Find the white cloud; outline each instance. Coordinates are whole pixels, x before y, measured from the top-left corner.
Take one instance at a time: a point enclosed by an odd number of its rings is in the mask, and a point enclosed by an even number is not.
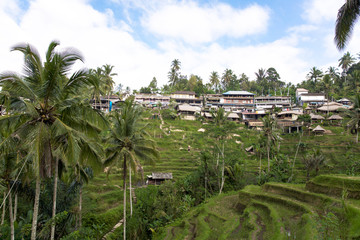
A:
[[[345,1],[337,0],[306,0],[304,5],[305,11],[303,15],[303,18],[308,21],[314,23],[320,23],[326,21],[335,21],[339,8],[343,5]]]
[[[163,37],[170,37],[176,39],[181,39],[187,43],[194,44],[211,42],[225,36],[237,38],[249,35],[263,33],[267,30],[270,12],[268,8],[255,4],[243,9],[236,9],[226,4],[221,3],[217,3],[213,5],[200,6],[196,2],[190,1],[185,1],[179,3],[163,4],[159,9],[147,13],[142,20],[142,24],[151,32]]]

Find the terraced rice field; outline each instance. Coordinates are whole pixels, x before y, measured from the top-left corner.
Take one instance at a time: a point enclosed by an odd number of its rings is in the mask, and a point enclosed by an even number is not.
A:
[[[331,196],[317,192],[318,188],[314,188],[312,184],[304,185],[277,183],[268,183],[262,186],[248,186],[239,192],[217,197],[198,207],[182,219],[166,228],[155,237],[155,239],[254,239],[353,239],[360,238],[360,203],[356,194],[360,194],[360,178],[352,178],[336,175],[327,175],[316,178],[311,182],[324,182],[324,179],[331,179],[334,184],[323,184],[322,188],[329,193],[338,192],[337,188],[341,185],[344,193],[351,184],[353,195]],[[350,180],[347,182],[343,179]]]

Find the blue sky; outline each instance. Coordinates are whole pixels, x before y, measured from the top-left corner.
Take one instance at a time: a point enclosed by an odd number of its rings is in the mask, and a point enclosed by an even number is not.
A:
[[[337,66],[337,62],[344,52],[339,52],[333,43],[334,27],[337,11],[344,1],[340,0],[274,0],[244,1],[161,0],[1,0],[0,5],[0,31],[7,34],[0,37],[0,72],[8,70],[21,71],[22,61],[21,54],[8,51],[17,42],[28,42],[36,46],[43,55],[50,41],[55,39],[60,40],[62,47],[74,47],[82,52],[86,60],[84,64],[76,64],[76,68],[84,67],[93,68],[106,64],[111,64],[118,75],[114,81],[135,89],[148,85],[152,78],[156,77],[160,86],[166,83],[171,61],[176,58],[182,62],[182,75],[198,74],[206,84],[211,71],[217,71],[221,75],[226,68],[230,68],[237,74],[246,73],[251,80],[255,78],[254,72],[261,68],[276,67],[283,81],[297,83],[304,80],[311,67],[315,66],[325,71],[330,66]],[[356,57],[359,51],[360,32],[357,26],[347,49]]]

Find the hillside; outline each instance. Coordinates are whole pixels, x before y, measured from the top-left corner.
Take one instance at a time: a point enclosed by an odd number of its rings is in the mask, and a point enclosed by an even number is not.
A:
[[[360,177],[351,177],[332,175],[330,176],[320,176],[313,179],[312,183],[322,183],[322,189],[330,193],[338,192],[332,183],[336,183],[336,188],[341,185],[342,195],[321,193],[311,184],[303,185],[299,184],[267,183],[261,187],[250,185],[238,192],[216,197],[210,200],[205,204],[197,207],[180,220],[163,229],[156,235],[155,239],[337,239],[360,238],[360,232],[360,187]],[[347,189],[351,189],[351,193],[347,194]]]
[[[165,120],[160,130],[161,121],[157,119],[151,119],[151,113],[147,112],[148,119],[143,122],[148,125],[148,132],[155,140],[161,156],[155,165],[143,164],[145,176],[154,172],[173,172],[174,182],[183,179],[194,171],[201,165],[200,152],[204,150],[211,150],[214,142],[210,139],[207,130],[208,124],[197,121]],[[287,178],[290,174],[289,166],[291,166],[300,138],[302,143],[295,163],[295,175],[293,182],[305,184],[306,174],[304,166],[301,160],[313,147],[320,148],[325,157],[326,163],[320,170],[320,174],[347,173],[354,167],[356,168],[356,159],[360,159],[360,146],[353,143],[354,136],[347,134],[342,127],[328,127],[324,128],[333,131],[333,135],[316,136],[305,134],[282,134],[279,154],[285,161],[287,167],[284,174]],[[113,168],[108,177],[103,173],[95,177],[84,188],[84,204],[83,208],[85,219],[89,219],[89,224],[96,223],[101,227],[102,234],[109,232],[112,228],[122,217],[122,190],[121,169]],[[269,221],[269,217],[263,216],[265,210],[254,215],[250,213],[253,208],[258,209],[261,204],[254,201],[248,206],[242,203],[246,208],[243,212],[239,210],[238,192],[232,195],[227,195],[226,200],[221,196],[209,201],[208,206],[203,205],[188,213],[194,215],[205,216],[209,213],[208,209],[214,209],[209,205],[234,206],[230,208],[218,209],[219,213],[210,211],[209,220],[215,220],[214,224],[223,223],[229,230],[225,232],[219,232],[219,236],[231,239],[232,234],[240,225],[234,226],[234,219],[246,219],[245,214],[249,214],[249,221],[244,221],[241,227],[249,229],[249,235],[262,233],[265,237],[267,231],[260,228],[265,224],[260,221]],[[239,124],[227,140],[226,148],[232,163],[239,163],[242,171],[243,184],[256,184],[259,170],[259,156],[245,151],[244,149],[257,144],[262,132],[246,129],[243,124]],[[186,236],[190,234],[184,230],[188,226],[196,227],[201,230],[205,223],[201,220],[198,224],[195,217],[184,222],[182,227],[177,226],[172,231],[177,237]],[[249,195],[274,189],[275,184],[266,184],[262,188],[257,186],[248,186],[240,193]],[[305,210],[302,210],[305,217],[294,217],[297,221],[295,225],[309,221]],[[140,182],[140,175],[133,176],[133,186]],[[264,170],[267,163],[266,156],[262,155],[262,169]],[[305,191],[304,185],[297,185],[293,189]],[[254,224],[259,225],[260,229],[253,229],[254,233],[250,233]],[[297,212],[292,211],[291,207],[287,210],[296,216]],[[295,228],[295,235],[303,230]],[[289,224],[283,229],[292,229]],[[220,204],[216,204],[217,201],[227,201]],[[204,132],[197,131],[203,127]],[[293,185],[278,185],[288,187]],[[228,212],[224,215],[222,211]]]

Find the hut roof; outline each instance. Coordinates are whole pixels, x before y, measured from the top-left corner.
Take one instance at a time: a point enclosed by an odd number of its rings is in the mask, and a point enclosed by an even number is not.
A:
[[[325,118],[320,115],[317,115],[313,114],[312,116],[311,114],[311,119],[314,120],[324,120]]]
[[[248,125],[252,127],[263,127],[264,125],[262,121],[257,121],[255,122],[248,122]]]
[[[194,112],[198,111],[198,108],[194,106],[191,106],[187,104],[182,104],[184,105],[178,105],[178,110],[181,111],[190,112]]]
[[[315,132],[325,132],[326,130],[319,125],[311,131]]]
[[[203,116],[205,116],[207,118],[212,118],[212,114],[208,112],[203,112]]]
[[[343,118],[341,116],[337,115],[333,115],[329,117],[328,120],[342,120]]]
[[[172,173],[159,173],[161,172],[154,173],[154,172],[150,175],[148,175],[149,178],[156,179],[171,179],[173,178]]]
[[[283,111],[279,113],[278,114],[278,115],[293,114],[297,115],[301,115],[304,113],[297,111]]]
[[[238,119],[239,118],[238,114],[231,112],[228,116],[227,118],[229,118],[236,119],[234,118]]]
[[[337,111],[342,108],[344,108],[344,106],[342,105],[337,105],[333,104],[335,105],[328,105],[317,108],[317,110],[322,111]]]

